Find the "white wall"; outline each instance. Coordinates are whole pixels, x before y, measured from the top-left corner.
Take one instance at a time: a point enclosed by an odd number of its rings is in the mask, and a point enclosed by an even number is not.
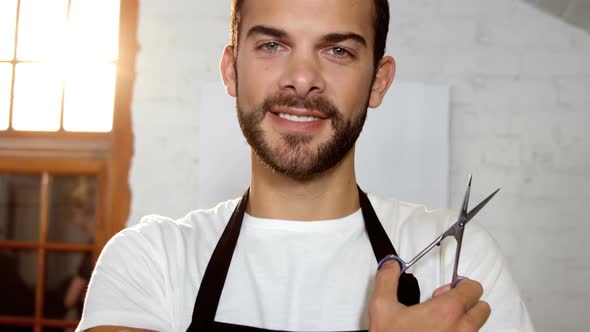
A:
[[[398,58],[398,80],[448,84],[452,87],[451,108],[451,206],[457,206],[469,171],[475,175],[473,201],[480,199],[494,187],[502,187],[502,193],[480,215],[478,222],[485,224],[498,241],[508,257],[515,276],[522,289],[538,331],[582,331],[590,324],[585,302],[590,296],[590,260],[583,245],[590,228],[582,211],[590,196],[590,135],[586,129],[590,122],[590,35],[566,25],[560,21],[516,0],[391,0],[392,12],[389,52]],[[170,1],[141,1],[140,30],[141,48],[133,106],[136,151],[131,174],[133,197],[130,223],[136,223],[142,214],[155,213],[178,217],[190,210],[198,196],[196,169],[201,158],[198,149],[200,90],[205,82],[218,78],[218,60],[224,45],[228,42],[229,0],[205,1],[178,0]]]

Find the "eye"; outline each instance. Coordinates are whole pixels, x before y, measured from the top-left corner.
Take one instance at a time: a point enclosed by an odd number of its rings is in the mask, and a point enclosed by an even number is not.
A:
[[[344,58],[353,57],[353,54],[345,48],[336,46],[337,47],[333,47],[328,50],[330,54],[331,55],[337,58]]]
[[[281,46],[278,42],[272,41],[271,41],[261,45],[259,48],[270,53],[272,53],[276,52],[280,50]]]

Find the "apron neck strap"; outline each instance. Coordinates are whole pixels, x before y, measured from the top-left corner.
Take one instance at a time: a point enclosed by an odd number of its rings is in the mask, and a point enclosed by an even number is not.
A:
[[[369,238],[377,263],[387,256],[392,254],[398,256],[398,255],[389,238],[377,216],[377,215],[366,193],[362,191],[360,187],[357,186],[359,195],[359,199],[362,213],[366,230],[369,236]]]
[[[249,197],[249,190],[247,190],[232,213],[231,217],[218,242],[207,266],[201,282],[193,311],[193,318],[191,326],[214,321],[217,309],[239,235]],[[358,189],[361,208],[366,230],[377,262],[386,256],[391,254],[398,255],[376,214],[367,196],[359,187]],[[403,273],[400,277],[398,289],[398,301],[406,305],[411,305],[419,303],[420,295],[419,285],[415,277],[411,274]]]
[[[210,322],[214,320],[217,309],[234,251],[236,246],[249,197],[249,188],[244,194],[232,214],[211,257],[204,274],[201,282],[193,311],[193,323],[199,320]]]

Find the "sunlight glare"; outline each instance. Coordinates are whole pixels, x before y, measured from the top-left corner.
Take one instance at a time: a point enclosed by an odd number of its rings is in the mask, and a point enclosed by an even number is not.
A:
[[[17,52],[17,62],[15,75],[12,128],[25,131],[58,131],[62,122],[64,131],[107,132],[112,130],[118,50],[120,0],[20,0],[20,13]],[[0,59],[6,55],[8,60],[12,60],[14,51],[14,31],[17,0],[0,0]],[[0,70],[0,130],[4,127],[8,127],[8,112],[10,96],[11,71],[6,74],[6,70],[11,69],[10,64]],[[63,91],[63,121],[60,120],[62,105],[62,87]],[[70,4],[68,19],[68,3]]]
[[[16,10],[17,0],[0,0],[0,60],[12,60],[14,55],[14,38],[16,23]]]
[[[100,132],[108,132],[112,130],[116,76],[116,64],[99,64],[85,63],[69,67],[66,79],[66,84],[64,100],[64,130],[69,131]]]
[[[118,57],[119,10],[120,4],[120,0],[72,0],[70,10],[70,20],[68,30],[68,42],[69,48],[67,51],[68,56],[83,60],[115,61]]]
[[[4,130],[8,129],[9,121],[10,94],[11,83],[12,79],[12,65],[8,63],[0,63],[0,130]]]
[[[61,97],[63,77],[58,67],[46,64],[30,63],[22,63],[16,65],[13,109],[13,118],[12,125],[15,130],[42,131],[56,131],[60,129]]]
[[[64,40],[67,24],[67,0],[21,0],[20,10],[19,31],[19,36],[17,54],[18,60],[46,60],[58,58],[64,49]]]

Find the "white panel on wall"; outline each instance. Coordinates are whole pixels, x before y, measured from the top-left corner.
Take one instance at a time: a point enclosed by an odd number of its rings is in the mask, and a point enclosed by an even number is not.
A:
[[[370,109],[366,124],[357,144],[357,172],[358,182],[364,190],[382,195],[425,204],[435,208],[446,207],[448,199],[449,157],[449,87],[442,85],[430,85],[418,83],[395,83],[379,109]],[[250,171],[250,150],[240,130],[235,111],[235,100],[227,95],[219,82],[211,82],[203,88],[203,103],[200,124],[200,149],[202,157],[199,168],[199,187],[198,208],[207,208],[227,199],[239,197],[248,186]]]
[[[227,95],[220,80],[203,85],[202,98],[199,138],[201,155],[199,165],[198,195],[197,208],[209,208],[223,201],[241,196],[248,187],[251,167],[250,160],[250,149],[240,130],[235,109],[235,99]]]
[[[357,180],[363,190],[406,201],[424,204],[431,208],[444,208],[448,206],[449,160],[449,126],[450,88],[445,85],[414,83],[394,83],[379,109],[369,110],[367,122],[357,144]]]

